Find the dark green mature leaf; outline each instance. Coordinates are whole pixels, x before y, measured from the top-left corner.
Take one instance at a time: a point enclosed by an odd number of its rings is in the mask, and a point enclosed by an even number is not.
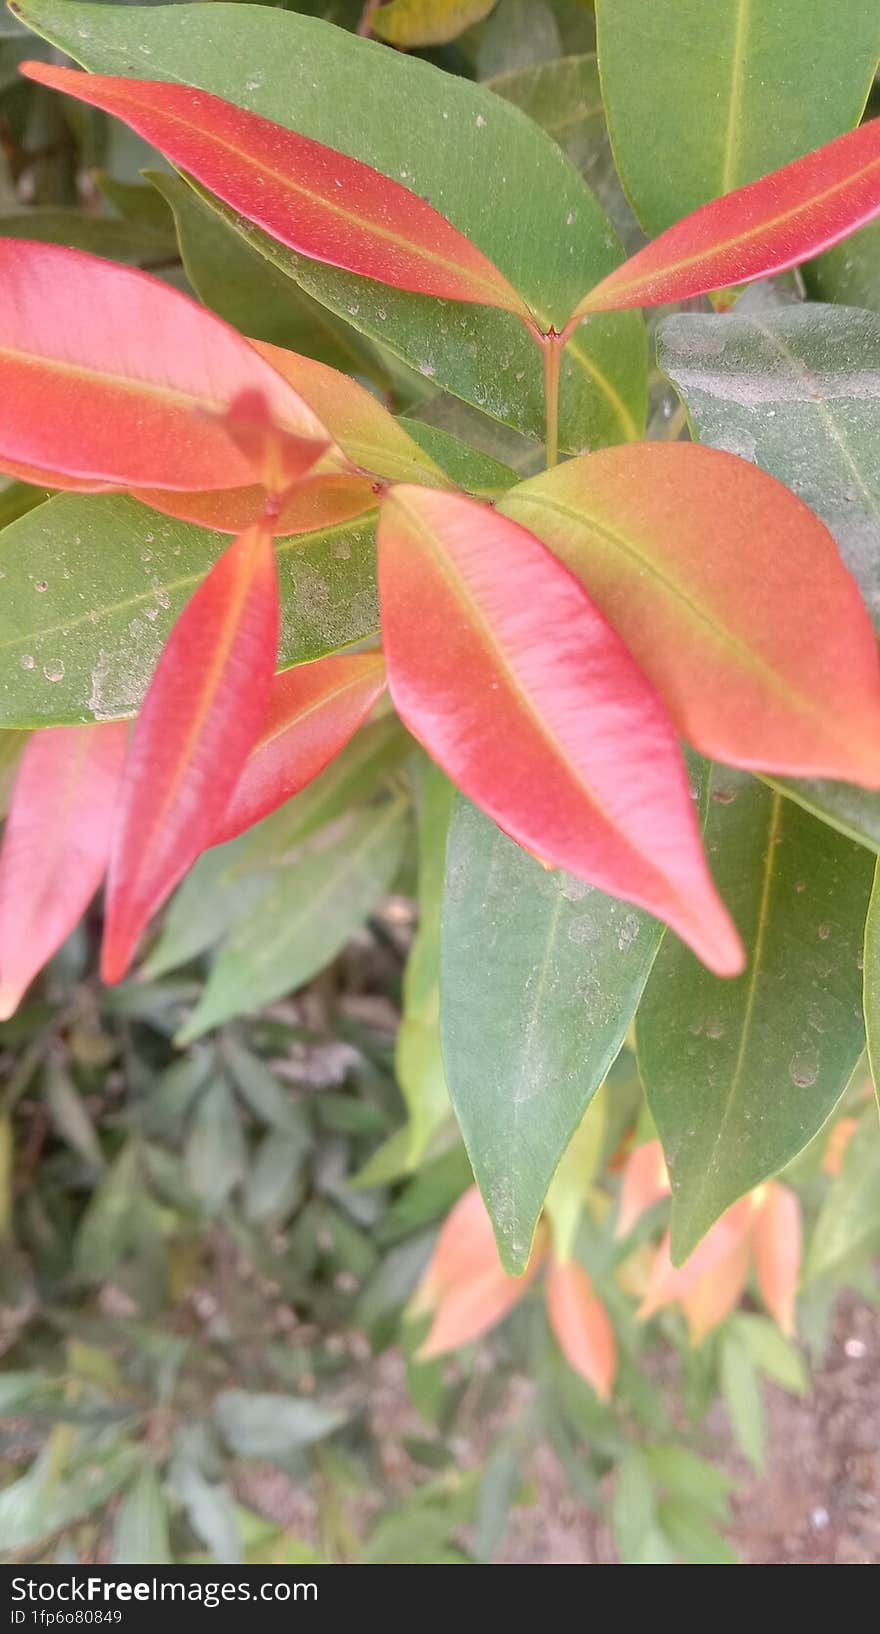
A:
[[[807,291],[812,300],[833,302],[880,312],[880,221],[874,221],[802,268],[802,273]]]
[[[837,540],[844,561],[858,581],[876,628],[880,631],[880,315],[841,307],[780,305],[718,316],[675,315],[659,325],[658,362],[685,401],[694,434],[702,441],[757,463],[792,489],[826,522]],[[823,780],[780,780],[778,786],[825,820],[875,850],[880,850],[880,796],[850,785]],[[768,549],[780,548],[778,542],[768,540]]]
[[[201,998],[178,1038],[185,1044],[226,1020],[300,987],[335,957],[389,887],[397,867],[406,830],[405,813],[400,802],[391,801],[355,814],[305,844],[286,868],[279,870],[253,908],[243,917],[221,949]]]
[[[652,1114],[663,1142],[673,1188],[672,1257],[680,1264],[717,1218],[737,1198],[785,1166],[817,1132],[845,1088],[864,1042],[860,992],[861,939],[873,871],[872,855],[764,785],[735,770],[714,767],[709,776],[704,838],[718,888],[730,909],[748,952],[747,972],[732,981],[717,981],[679,944],[666,940],[647,986],[637,1021],[638,1058]]]
[[[747,183],[833,139],[859,123],[880,53],[880,13],[864,0],[835,0],[835,5],[817,6],[814,0],[729,0],[718,6],[698,0],[596,0],[598,43],[605,100],[619,171],[640,221],[652,237],[707,201]]]
[[[117,1565],[168,1565],[174,1560],[170,1547],[167,1500],[156,1472],[152,1467],[145,1466],[128,1489],[119,1508],[114,1525],[112,1564]]]
[[[377,352],[357,334],[297,288],[282,272],[229,228],[192,188],[176,173],[155,171],[146,174],[173,211],[184,266],[190,282],[202,301],[245,336],[311,356],[347,373],[381,377]]]
[[[247,1154],[237,1106],[229,1085],[219,1078],[198,1100],[186,1144],[185,1155],[187,1176],[190,1186],[209,1214],[217,1214],[223,1207],[232,1191],[244,1177]]]
[[[71,0],[34,0],[21,8],[27,23],[92,70],[189,82],[365,161],[429,199],[500,267],[542,321],[561,327],[586,289],[621,261],[621,248],[603,211],[555,143],[514,108],[481,87],[310,18],[261,6],[195,4],[176,7],[173,30],[164,8],[73,4]],[[294,255],[218,206],[219,213],[295,279],[300,287],[373,340],[383,343],[437,384],[535,437],[543,437],[542,363],[536,347],[516,319],[504,314],[414,296]],[[572,450],[638,436],[644,421],[644,332],[640,317],[630,314],[594,318],[567,347],[561,399],[562,444]]]
[[[505,1268],[514,1273],[525,1269],[534,1231],[552,1176],[586,1108],[619,1051],[657,951],[662,928],[654,919],[560,871],[547,871],[468,802],[459,799],[450,832],[443,921],[441,975],[443,1051],[450,1091],[475,1173],[491,1217]]]
[[[0,608],[0,724],[19,727],[107,720],[132,715],[139,708],[164,641],[187,599],[226,547],[229,537],[171,520],[124,496],[61,495],[23,516],[0,534],[0,567],[4,575]],[[306,661],[365,637],[377,629],[373,517],[368,516],[318,532],[279,540],[276,546],[282,610],[279,668]]]
[[[13,214],[0,215],[0,236],[20,238],[65,245],[118,261],[149,267],[152,262],[162,262],[175,255],[176,248],[173,236],[148,230],[133,224],[104,217],[89,216],[78,210],[44,207]]]

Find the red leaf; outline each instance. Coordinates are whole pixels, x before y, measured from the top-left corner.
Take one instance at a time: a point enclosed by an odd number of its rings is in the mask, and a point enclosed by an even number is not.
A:
[[[276,659],[279,621],[278,594],[272,535],[263,524],[247,530],[231,545],[193,595],[175,625],[161,655],[135,728],[125,771],[119,817],[109,871],[102,971],[104,981],[115,982],[125,974],[142,930],[204,848],[210,845],[267,714]]]
[[[369,166],[202,90],[174,83],[91,75],[37,61],[20,65],[26,76],[117,116],[227,204],[285,245],[315,260],[346,269],[396,287],[432,296],[499,307],[533,323],[527,304],[489,259],[425,200]]]
[[[218,844],[243,832],[305,787],[339,753],[365,719],[385,687],[385,666],[381,653],[337,654],[288,670],[274,679],[267,718],[211,843]]]
[[[771,1182],[757,1191],[758,1206],[753,1235],[753,1249],[757,1279],[764,1303],[783,1331],[789,1336],[794,1333],[796,1293],[800,1274],[802,1251],[802,1235],[800,1203],[795,1193],[779,1183]]]
[[[720,1323],[738,1302],[746,1282],[755,1212],[753,1196],[748,1195],[730,1208],[718,1220],[681,1267],[673,1267],[670,1251],[670,1236],[668,1231],[657,1251],[648,1289],[637,1314],[642,1320],[648,1319],[660,1309],[678,1303],[684,1310],[693,1344],[699,1344],[709,1331]]]
[[[324,448],[329,436],[312,410],[242,337],[188,297],[145,274],[59,245],[0,239],[0,468],[17,474],[25,467],[36,468],[51,487],[105,485],[128,488],[212,489],[253,485],[252,469],[216,418],[243,391],[260,391],[275,419],[287,430]]]
[[[27,742],[19,769],[0,854],[0,1020],[12,1015],[31,981],[76,926],[101,883],[107,863],[128,733],[124,722],[95,726],[48,728],[34,732]]]
[[[310,470],[318,458],[329,446],[329,436],[322,447],[313,439],[289,432],[277,424],[261,391],[248,389],[240,392],[226,410],[217,416],[226,433],[250,466],[253,478],[269,495],[279,498]]]
[[[392,697],[405,723],[447,774],[510,835],[532,853],[666,919],[717,974],[735,974],[742,966],[741,944],[705,867],[685,770],[671,724],[649,682],[574,577],[525,529],[473,501],[419,487],[393,488],[381,507],[379,533],[379,583],[383,633]]]
[[[697,445],[660,443],[604,450],[569,462],[516,487],[499,507],[536,533],[574,572],[653,682],[681,735],[708,756],[737,766],[798,776],[838,778],[880,787],[880,671],[876,639],[856,582],[843,564],[831,533],[806,505],[775,479],[739,457]]]
[[[551,1326],[567,1362],[589,1382],[603,1401],[611,1396],[617,1369],[617,1350],[613,1328],[604,1305],[594,1292],[588,1274],[575,1260],[551,1261],[547,1272],[546,1291],[548,1314]]]
[[[275,538],[289,537],[339,525],[375,509],[374,487],[369,478],[338,473],[304,477],[283,499],[278,516],[272,520]],[[132,488],[132,496],[162,513],[215,531],[237,534],[260,521],[266,511],[266,492],[260,485],[247,487],[186,493],[158,489]]]
[[[573,318],[600,311],[681,301],[710,291],[759,279],[796,265],[838,242],[880,213],[880,119],[875,119],[763,178],[712,201],[681,220],[604,279],[579,303]]]

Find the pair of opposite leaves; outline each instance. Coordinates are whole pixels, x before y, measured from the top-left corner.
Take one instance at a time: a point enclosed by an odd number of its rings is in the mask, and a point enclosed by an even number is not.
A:
[[[379,585],[391,694],[404,721],[458,784],[529,850],[665,918],[719,974],[741,968],[741,946],[705,868],[675,729],[711,756],[754,768],[880,784],[880,688],[873,631],[827,530],[781,485],[733,457],[686,445],[605,450],[522,485],[503,502],[504,516],[459,495],[382,410],[346,378],[270,347],[255,348],[189,300],[144,276],[69,250],[8,240],[1,248],[0,363],[9,408],[0,425],[0,461],[9,473],[62,488],[124,488],[164,510],[231,531],[251,523],[197,591],[167,643],[136,730],[114,815],[104,970],[109,980],[123,975],[143,927],[204,846],[230,835],[224,815],[241,776],[262,790],[246,807],[251,822],[305,782],[295,764],[296,684],[278,682],[273,778],[244,770],[269,711],[279,625],[272,534],[316,527],[316,514],[357,515],[380,476]],[[34,76],[117,112],[234,206],[304,252],[408,289],[504,306],[531,322],[500,273],[429,206],[369,168],[203,93],[165,84],[98,79],[34,64]],[[591,310],[675,298],[779,269],[815,252],[880,210],[880,130],[869,126],[696,213],[607,279],[580,304],[568,328]],[[10,858],[26,829],[23,791],[10,820],[0,901],[0,978],[15,1003],[23,982],[10,974]],[[324,715],[324,764],[350,734],[334,734],[332,710]],[[364,712],[381,684],[374,660]],[[227,405],[257,403],[251,420]],[[267,486],[285,494],[264,511]]]

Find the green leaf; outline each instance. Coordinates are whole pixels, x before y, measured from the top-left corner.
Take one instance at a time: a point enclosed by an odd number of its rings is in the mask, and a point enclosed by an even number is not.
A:
[[[51,1119],[58,1133],[87,1163],[100,1170],[104,1167],[104,1157],[93,1125],[79,1093],[66,1070],[58,1062],[50,1062],[46,1072],[45,1089],[46,1100]]]
[[[841,1172],[831,1186],[816,1223],[809,1246],[804,1275],[805,1282],[832,1275],[855,1255],[875,1249],[880,1240],[880,1131],[877,1124],[876,1109],[872,1107],[864,1115],[848,1146]]]
[[[729,1474],[679,1445],[657,1445],[644,1446],[643,1455],[654,1480],[676,1497],[688,1500],[698,1505],[704,1514],[722,1522],[729,1520],[728,1494],[735,1483]]]
[[[217,1214],[226,1202],[231,1192],[244,1176],[246,1161],[246,1152],[237,1105],[228,1084],[221,1078],[201,1095],[196,1105],[185,1150],[187,1177],[192,1189],[210,1214]]]
[[[7,813],[17,774],[19,762],[27,741],[27,734],[19,732],[1,730],[0,735],[0,817],[4,817]]]
[[[354,156],[428,197],[501,268],[543,322],[561,327],[585,291],[621,261],[621,248],[603,211],[555,143],[514,108],[475,84],[311,18],[262,6],[196,4],[177,8],[171,30],[165,8],[73,4],[71,0],[35,0],[21,9],[28,24],[92,70],[113,74],[141,73],[148,57],[150,77],[188,82]],[[515,317],[411,295],[294,255],[220,206],[217,211],[310,294],[369,338],[386,345],[434,383],[543,441],[542,358]],[[562,447],[572,451],[639,436],[644,423],[646,378],[641,317],[629,314],[595,318],[570,342],[565,355],[561,401]]]
[[[407,49],[448,43],[466,29],[485,18],[496,4],[496,0],[391,0],[374,13],[371,23],[373,33],[390,44]]]
[[[146,266],[175,256],[176,245],[172,234],[158,232],[123,221],[117,221],[107,217],[88,216],[79,210],[43,207],[12,214],[0,215],[0,237],[11,237],[61,244],[120,262]]]
[[[870,889],[873,859],[868,852],[743,773],[715,766],[710,772],[704,816],[704,840],[720,892],[730,908],[746,948],[749,963],[743,976],[726,982],[711,976],[677,940],[667,937],[646,989],[636,1025],[639,1061],[648,1099],[665,1151],[673,1188],[672,1253],[680,1264],[723,1211],[740,1196],[784,1167],[818,1131],[844,1090],[863,1045],[860,981],[861,937]]]
[[[844,561],[858,582],[876,627],[880,632],[880,316],[831,306],[781,306],[744,311],[744,302],[724,317],[677,315],[663,321],[658,332],[658,362],[686,404],[693,431],[701,441],[749,459],[785,483],[819,515],[834,534]],[[880,850],[880,795],[828,780],[772,779],[773,784],[836,827],[875,850]]]
[[[232,1016],[264,1004],[302,986],[335,957],[390,886],[399,862],[406,829],[405,814],[401,803],[392,801],[361,812],[301,848],[298,858],[281,871],[222,946],[201,999],[179,1035],[178,1043],[187,1043]]]
[[[440,428],[417,419],[401,415],[399,423],[429,456],[461,487],[476,497],[498,498],[518,481],[517,474],[509,467]]]
[[[302,1172],[310,1145],[295,1135],[286,1134],[278,1130],[270,1130],[260,1143],[244,1189],[243,1208],[245,1218],[251,1223],[274,1220],[289,1212],[297,1195],[297,1182]]]
[[[656,1518],[654,1486],[649,1469],[640,1451],[634,1447],[629,1447],[617,1467],[612,1513],[612,1522],[615,1540],[623,1564],[650,1564],[646,1556],[652,1552],[653,1535],[656,1528]]]
[[[240,1564],[242,1557],[242,1539],[235,1503],[226,1486],[207,1479],[200,1467],[194,1450],[190,1452],[190,1440],[197,1441],[197,1436],[189,1438],[184,1430],[173,1456],[170,1471],[172,1485],[186,1512],[190,1525],[218,1563],[229,1566]]]
[[[0,562],[4,574],[0,624],[0,725],[20,727],[109,720],[128,716],[138,711],[163,644],[186,601],[228,545],[229,537],[166,518],[127,497],[67,494],[54,499],[23,516],[0,534]],[[276,544],[282,611],[279,669],[310,660],[376,632],[377,625],[373,520],[370,516],[310,534],[281,539]]]
[[[618,168],[639,219],[652,237],[702,204],[795,159],[859,124],[880,54],[880,19],[875,8],[861,0],[835,0],[834,6],[818,6],[812,0],[732,0],[713,6],[694,0],[596,0],[597,31],[604,97]]]
[[[762,1470],[764,1466],[765,1429],[763,1400],[760,1382],[751,1355],[734,1331],[724,1332],[721,1342],[720,1371],[721,1390],[734,1434],[743,1452],[756,1469]]]
[[[658,948],[662,927],[649,917],[560,871],[547,871],[468,802],[459,799],[450,831],[442,934],[441,1027],[449,1089],[476,1176],[491,1216],[504,1266],[514,1274],[525,1269],[535,1227],[554,1171],[589,1103],[619,1051]]]
[[[514,1444],[504,1441],[495,1448],[486,1465],[478,1491],[474,1547],[478,1560],[489,1562],[503,1540],[507,1528],[510,1510],[522,1477],[522,1460],[520,1451]]]
[[[23,1477],[7,1486],[0,1494],[0,1528],[5,1550],[11,1554],[31,1549],[62,1528],[103,1507],[128,1479],[139,1462],[138,1452],[131,1446],[114,1446],[92,1457],[84,1456],[62,1480],[56,1476],[53,1460],[54,1448],[51,1440],[40,1456]]]
[[[730,1328],[742,1342],[757,1367],[769,1378],[793,1394],[805,1396],[809,1393],[809,1378],[803,1357],[797,1347],[788,1339],[775,1322],[755,1314],[737,1312],[731,1320]]]
[[[301,291],[267,259],[233,232],[183,179],[172,172],[150,171],[145,174],[173,210],[181,254],[188,278],[202,301],[241,333],[316,358],[349,374],[381,375],[376,352],[353,331]]]
[[[223,1059],[240,1095],[262,1123],[296,1137],[307,1146],[311,1140],[308,1118],[303,1108],[296,1105],[289,1094],[283,1091],[277,1077],[261,1059],[233,1038],[225,1038],[223,1045]]]
[[[685,1499],[677,1498],[661,1501],[658,1507],[658,1518],[662,1532],[684,1562],[697,1565],[734,1565],[738,1563],[738,1556],[733,1548],[706,1519],[699,1504]]]
[[[880,312],[880,221],[874,221],[802,268],[802,274],[809,297],[815,301],[827,301]]]
[[[234,1389],[221,1392],[214,1400],[214,1417],[219,1431],[230,1450],[242,1456],[277,1460],[314,1443],[330,1434],[344,1422],[344,1414],[319,1402],[267,1393],[263,1394]]]
[[[138,1188],[140,1176],[137,1149],[134,1142],[129,1142],[123,1148],[93,1194],[81,1219],[74,1244],[74,1261],[78,1273],[93,1283],[101,1282],[111,1275],[127,1253],[133,1239],[140,1193]]]
[[[114,1566],[141,1565],[167,1565],[173,1562],[169,1539],[167,1503],[156,1472],[151,1467],[144,1467],[127,1491],[117,1514],[113,1532],[113,1547],[112,1562]]]
[[[626,248],[632,252],[645,241],[619,183],[607,131],[596,54],[592,53],[563,57],[498,74],[487,82],[495,93],[516,105],[555,139],[582,174],[602,204]]]

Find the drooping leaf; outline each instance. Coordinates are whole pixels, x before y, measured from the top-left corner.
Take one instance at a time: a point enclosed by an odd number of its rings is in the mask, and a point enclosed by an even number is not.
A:
[[[441,982],[443,1051],[451,1095],[473,1166],[496,1232],[506,1270],[521,1272],[551,1178],[588,1104],[619,1051],[660,943],[660,924],[561,871],[548,872],[467,801],[459,799],[450,832],[444,902]]]
[[[201,999],[177,1038],[183,1045],[232,1016],[263,1004],[301,986],[334,958],[390,886],[398,864],[405,831],[404,815],[399,802],[392,801],[356,814],[303,846],[284,870],[279,870],[254,906],[243,916],[221,948]]]
[[[706,204],[671,227],[593,289],[577,305],[575,317],[598,312],[681,301],[720,288],[747,283],[789,269],[829,248],[880,214],[880,121],[873,120],[762,178]]]
[[[481,251],[420,196],[366,164],[203,90],[166,81],[88,74],[39,62],[22,64],[25,76],[117,116],[235,211],[293,251],[396,288],[443,299],[499,307],[530,325],[535,321],[524,299]]]
[[[258,390],[282,426],[314,442],[318,453],[328,439],[316,416],[242,338],[186,296],[142,272],[55,245],[0,238],[0,467],[27,479],[32,468],[51,473],[50,486],[64,486],[67,478],[90,485],[151,486],[177,489],[234,487],[252,482],[251,471],[220,423],[204,410],[222,411],[242,390]]]
[[[653,444],[598,453],[565,463],[505,495],[500,508],[537,534],[574,572],[657,688],[680,734],[702,752],[731,764],[784,773],[844,778],[880,787],[880,676],[876,640],[861,598],[828,530],[789,490],[741,460],[692,444]]]
[[[687,781],[668,719],[627,651],[568,571],[524,528],[469,500],[407,485],[392,490],[383,503],[379,533],[379,572],[383,635],[391,693],[402,720],[453,780],[527,850],[666,919],[722,974],[739,968],[740,950],[700,853]]]
[[[127,497],[62,495],[32,511],[2,532],[0,563],[5,574],[0,601],[0,720],[16,727],[111,719],[132,715],[140,708],[162,647],[183,607],[229,544],[229,537],[163,518]],[[282,667],[309,661],[376,633],[378,625],[374,543],[375,519],[371,515],[277,542],[276,549],[282,617],[278,664]]]
[[[125,725],[114,724],[97,727],[61,728],[34,733],[28,740],[18,773],[0,855],[0,1018],[11,1016],[32,979],[76,926],[103,878],[109,854],[127,738]]]
[[[612,1392],[617,1366],[617,1351],[613,1327],[604,1305],[595,1293],[590,1279],[583,1267],[574,1259],[562,1261],[551,1258],[546,1277],[546,1291],[548,1315],[551,1327],[569,1365],[585,1377],[602,1400],[607,1400]]]
[[[663,1142],[673,1188],[673,1256],[680,1263],[731,1202],[784,1167],[818,1131],[843,1091],[864,1044],[860,991],[861,937],[870,889],[873,857],[859,846],[744,774],[717,767],[710,772],[704,837],[720,883],[748,950],[748,968],[736,982],[720,984],[668,938],[649,978],[637,1021],[639,1061],[651,1109]]]
[[[215,834],[263,723],[269,702],[278,641],[278,596],[272,536],[265,527],[256,527],[232,544],[188,603],[163,650],[135,728],[125,770],[119,815],[109,870],[101,973],[107,982],[118,981],[128,967],[144,927]]]
[[[373,33],[391,45],[407,49],[445,44],[454,39],[467,28],[481,21],[493,10],[497,0],[391,0],[372,14],[371,25]]]
[[[171,32],[165,7],[81,6],[70,0],[26,0],[27,23],[96,73],[117,74],[148,64],[151,77],[193,84],[368,163],[428,199],[494,262],[526,300],[542,326],[562,326],[587,285],[600,279],[621,257],[605,215],[556,144],[520,113],[477,85],[308,17],[263,6],[188,5]],[[506,314],[455,304],[448,308],[290,254],[228,211],[232,226],[294,278],[298,285],[367,336],[387,346],[435,383],[541,439],[544,419],[541,359],[518,320]],[[569,451],[639,436],[643,424],[646,380],[643,329],[635,315],[595,321],[573,339],[564,359],[561,401],[561,446]],[[524,194],[520,177],[531,178]]]
[[[537,1252],[521,1277],[510,1276],[502,1266],[489,1217],[477,1187],[472,1187],[458,1200],[443,1225],[433,1255],[413,1302],[413,1314],[432,1313],[432,1325],[418,1352],[419,1360],[428,1360],[476,1340],[501,1321],[523,1297],[540,1264],[541,1252]]]
[[[655,236],[690,211],[831,140],[858,123],[880,54],[880,27],[874,8],[860,0],[840,0],[833,6],[818,7],[810,0],[726,0],[712,8],[696,0],[598,0],[596,10],[604,95],[618,167],[634,207],[647,232]]]
[[[364,720],[385,686],[384,662],[380,653],[339,654],[288,671],[274,679],[267,716],[212,838],[213,845],[234,838],[291,798],[315,778],[345,745]]]

